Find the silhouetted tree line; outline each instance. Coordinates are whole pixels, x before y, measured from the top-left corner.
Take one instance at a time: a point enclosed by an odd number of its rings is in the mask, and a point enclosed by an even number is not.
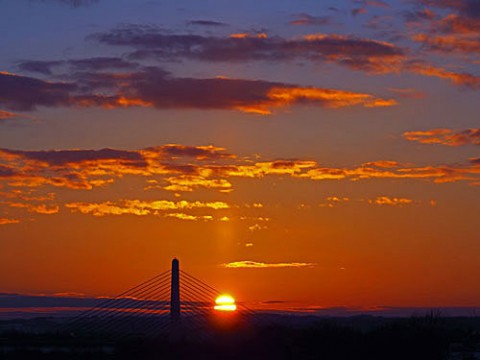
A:
[[[140,360],[171,359],[226,359],[230,360],[271,359],[285,360],[290,359],[336,359],[400,360],[475,359],[480,353],[480,320],[473,318],[467,319],[445,318],[433,314],[423,317],[415,317],[407,319],[389,319],[376,326],[367,329],[342,324],[334,320],[323,319],[304,325],[275,325],[251,327],[237,327],[217,329],[201,339],[195,337],[181,336],[170,338],[161,337],[157,338],[129,337],[120,340],[98,336],[78,338],[62,333],[32,334],[15,332],[5,333],[0,336],[0,358],[5,360],[28,359],[69,359],[73,360],[100,359]]]

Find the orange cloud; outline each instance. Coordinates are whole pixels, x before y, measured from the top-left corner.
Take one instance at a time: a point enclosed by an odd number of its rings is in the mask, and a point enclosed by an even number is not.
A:
[[[203,146],[190,146],[178,144],[166,144],[161,146],[152,147],[141,150],[142,155],[149,159],[156,159],[160,158],[164,159],[168,158],[173,160],[175,159],[188,157],[189,158],[194,158],[198,160],[210,160],[231,159],[235,159],[237,155],[227,153],[225,148],[211,145]]]
[[[412,72],[426,76],[435,77],[448,80],[452,82],[457,85],[461,85],[469,87],[476,88],[480,85],[480,77],[467,73],[460,73],[447,70],[443,68],[425,64],[418,64],[412,64],[407,67],[408,70]]]
[[[241,177],[253,178],[262,177],[266,175],[293,175],[302,173],[306,169],[314,168],[318,165],[315,161],[305,160],[276,160],[278,161],[266,162],[258,162],[251,165],[223,166],[212,168],[214,172],[224,176]]]
[[[13,224],[19,223],[21,221],[17,219],[4,218],[0,218],[0,225]]]
[[[190,192],[200,189],[208,189],[227,193],[234,189],[234,178],[258,179],[268,176],[276,176],[316,181],[329,180],[402,179],[432,181],[437,183],[460,181],[479,182],[480,165],[476,160],[466,164],[436,165],[417,167],[410,164],[404,164],[391,160],[382,160],[367,162],[356,167],[335,167],[323,165],[311,160],[282,160],[253,162],[248,159],[238,159],[221,148],[211,147],[190,147],[178,145],[167,145],[139,150],[116,150],[112,149],[92,150],[22,151],[0,149],[0,185],[8,187],[8,199],[16,199],[14,190],[26,193],[19,195],[17,203],[34,201],[43,202],[39,197],[48,197],[52,187],[61,187],[77,190],[88,190],[109,185],[125,177],[144,177],[146,182],[145,189],[160,189],[176,192]],[[433,134],[406,133],[407,139],[425,142],[445,142],[449,144],[477,143],[478,128],[452,132],[444,129]],[[152,209],[151,205],[127,204],[135,210],[114,204],[103,203],[102,207],[108,212],[142,213],[146,208]],[[46,194],[28,196],[28,191],[47,191]],[[36,209],[44,212],[53,211],[46,209]]]
[[[182,175],[177,177],[171,177],[164,179],[171,184],[162,188],[168,191],[181,192],[191,192],[196,189],[200,188],[204,188],[217,190],[221,192],[229,192],[233,190],[233,186],[228,180],[224,179],[208,179],[201,176]]]
[[[201,220],[206,221],[210,221],[214,219],[213,216],[209,215],[205,215],[199,216],[195,215],[191,215],[183,213],[169,213],[164,215],[164,217],[171,218],[179,219],[180,220],[193,221],[197,221]]]
[[[357,70],[372,72],[384,72],[397,71],[400,63],[405,57],[404,50],[390,43],[357,37],[334,34],[311,34],[291,39],[283,38],[279,36],[269,37],[264,33],[256,34],[241,33],[233,34],[228,37],[218,37],[197,35],[193,36],[178,34],[164,34],[153,29],[149,31],[129,28],[118,28],[109,32],[95,34],[93,38],[98,41],[113,46],[128,46],[134,49],[132,56],[140,59],[153,58],[157,59],[165,57],[167,53],[169,58],[183,58],[191,60],[214,62],[241,62],[264,60],[293,60],[298,59],[319,62],[331,62]],[[300,14],[300,20],[291,22],[296,25],[323,24],[330,22],[328,17],[313,17],[306,14]]]
[[[474,37],[461,37],[457,35],[437,35],[417,34],[412,37],[412,40],[419,42],[433,50],[443,52],[457,52],[469,54],[476,54],[480,53],[480,41],[478,38],[478,33],[476,33]]]
[[[391,99],[387,99],[377,98],[369,94],[359,93],[329,89],[305,88],[295,87],[297,88],[272,88],[267,95],[268,98],[272,100],[275,106],[283,106],[298,103],[309,102],[322,104],[328,107],[338,108],[356,105],[360,105],[366,107],[377,107],[392,106],[397,104],[395,100]]]
[[[425,144],[440,144],[450,146],[459,146],[469,144],[480,145],[480,128],[476,128],[461,130],[457,130],[441,128],[422,131],[412,131],[406,132],[402,135],[409,141],[416,141]]]
[[[159,68],[145,67],[139,71],[130,73],[103,73],[93,72],[77,79],[77,82],[50,82],[30,77],[0,73],[0,87],[11,88],[18,88],[18,91],[6,94],[0,98],[0,105],[8,109],[33,110],[40,106],[57,107],[73,106],[114,108],[123,107],[153,107],[159,109],[225,109],[264,114],[270,114],[273,108],[305,104],[335,108],[357,105],[368,107],[390,106],[395,104],[394,99],[385,99],[366,93],[310,87],[300,87],[294,84],[289,84],[258,80],[233,79],[220,77],[203,79],[193,78],[177,78]],[[265,39],[256,37],[255,40],[260,41]]]
[[[431,11],[428,7],[421,12],[410,14],[410,19],[417,23],[427,33],[420,33],[413,36],[412,39],[423,44],[424,48],[435,51],[439,51],[448,54],[452,52],[458,52],[470,55],[478,56],[480,45],[480,40],[478,37],[480,30],[480,19],[478,15],[478,10],[476,6],[476,1],[464,0],[445,1],[433,0],[428,0],[423,5],[439,8],[445,10],[445,15]]]
[[[235,33],[229,35],[229,38],[237,39],[254,38],[265,39],[269,36],[265,33],[252,34],[248,33]]]
[[[412,204],[413,203],[413,199],[403,198],[399,198],[393,197],[395,198],[390,198],[386,196],[380,196],[382,197],[377,197],[374,201],[370,200],[369,202],[378,205],[399,206]]]
[[[376,97],[370,94],[330,89],[325,89],[309,87],[272,87],[266,94],[267,99],[256,103],[236,106],[236,109],[244,112],[255,113],[262,115],[268,115],[272,113],[272,108],[277,108],[291,106],[297,104],[308,104],[331,108],[340,108],[354,106],[356,105],[368,108],[381,107],[387,107],[397,105],[396,100]]]
[[[170,162],[191,158],[201,160],[234,159],[233,155],[226,153],[224,149],[211,146],[189,146],[169,144],[164,146],[139,150],[115,150],[111,149],[91,150],[61,150],[39,151],[24,151],[0,149],[0,177],[12,187],[38,187],[47,185],[75,189],[83,189],[87,190],[107,185],[127,175],[143,176],[183,174],[191,170],[195,171],[196,167],[188,165],[175,165]],[[219,180],[203,184],[204,187],[215,188],[223,187],[227,191],[228,185],[225,181]],[[196,186],[202,186],[199,179]]]
[[[11,112],[0,110],[0,121],[16,117],[19,116],[16,114]]]
[[[472,18],[462,18],[458,16],[454,15],[450,15],[442,20],[442,25],[446,27],[450,27],[451,31],[460,34],[478,35],[480,28],[480,20]]]
[[[401,166],[394,168],[379,168],[375,166],[367,166],[363,165],[356,168],[336,168],[316,167],[304,172],[293,175],[295,177],[306,178],[313,180],[338,180],[347,179],[355,181],[369,179],[405,179],[430,180],[437,183],[448,182],[453,182],[463,180],[473,180],[477,179],[480,172],[480,166],[476,163],[471,163],[467,165],[455,165],[416,167]]]
[[[470,14],[460,11],[460,13],[451,13],[447,15],[440,19],[432,19],[431,26],[432,29],[438,29],[445,34],[464,35],[469,36],[467,35],[475,36],[479,34],[480,28],[480,18],[476,15],[472,13]],[[465,9],[461,9],[457,6],[463,2],[461,1],[454,1],[450,2],[450,4],[454,10],[467,10]],[[471,10],[475,11],[473,5]]]
[[[254,231],[264,230],[268,228],[268,227],[264,225],[255,224],[253,225],[248,227],[249,230],[253,232]]]
[[[362,164],[362,166],[367,167],[387,168],[394,168],[398,167],[403,166],[402,164],[396,161],[386,160],[379,160],[377,161],[369,162]]]
[[[329,207],[333,207],[337,205],[338,204],[347,203],[351,201],[350,198],[346,197],[343,197],[331,196],[326,198],[326,203],[321,203],[320,206],[322,207],[326,206]],[[304,203],[302,207],[301,205],[300,208],[305,208],[305,207]]]
[[[303,26],[308,25],[327,25],[331,23],[333,19],[327,16],[313,16],[306,13],[295,14],[296,19],[289,22],[289,25]]]
[[[255,221],[263,221],[267,222],[271,220],[270,218],[266,217],[261,217],[263,216],[257,217],[246,216],[242,216],[241,215],[240,220]]]
[[[320,48],[329,49],[325,53],[325,61],[337,63],[341,65],[345,65],[355,70],[361,70],[378,74],[382,74],[401,71],[403,62],[405,61],[406,57],[402,49],[389,42],[369,39],[362,39],[349,36],[334,34],[308,34],[303,36],[303,39],[315,46],[320,44]]]
[[[228,268],[286,268],[300,268],[304,267],[311,268],[317,265],[314,263],[293,262],[279,263],[268,263],[245,260],[243,261],[239,261],[222,264],[223,267]]]
[[[325,202],[318,205],[321,207],[327,207],[332,208],[344,204],[358,204],[377,205],[381,206],[385,205],[392,206],[403,206],[407,205],[420,204],[420,201],[415,201],[411,199],[407,198],[397,197],[379,196],[374,199],[352,199],[348,197],[335,196],[331,196],[326,198]],[[427,203],[433,206],[432,200]],[[305,208],[305,205],[299,207],[301,208]]]
[[[261,203],[253,203],[251,204],[244,204],[244,207],[249,208],[262,208],[265,206]]]
[[[77,211],[83,214],[92,214],[93,216],[118,215],[131,214],[140,216],[149,215],[151,210],[134,208],[134,207],[119,206],[112,202],[94,203],[75,202],[65,204],[65,206],[73,211]]]
[[[480,181],[480,159],[471,159],[465,163],[419,166],[385,159],[363,163],[358,166],[330,166],[306,159],[263,161],[254,161],[248,158],[238,158],[223,149],[211,146],[203,147],[191,147],[173,144],[139,150],[116,150],[112,149],[92,150],[22,151],[0,149],[0,195],[5,199],[0,205],[6,218],[18,217],[9,215],[13,208],[24,209],[28,212],[39,214],[55,214],[59,212],[59,205],[64,206],[70,211],[97,216],[116,215],[159,216],[184,220],[201,220],[228,221],[224,214],[215,217],[211,214],[198,214],[200,209],[217,210],[226,210],[232,207],[227,201],[192,201],[148,200],[128,199],[116,201],[89,202],[77,201],[70,196],[67,203],[55,197],[51,187],[61,187],[78,191],[107,186],[128,176],[144,179],[140,188],[156,188],[162,191],[191,192],[201,189],[209,189],[220,192],[231,192],[236,185],[235,180],[241,178],[256,181],[268,177],[301,181],[352,181],[393,179],[442,183],[464,181],[476,186]],[[412,140],[423,142],[444,142],[449,144],[476,143],[478,129],[457,131],[441,129],[428,134],[405,134]],[[382,196],[370,199],[353,199],[349,197],[331,196],[319,205],[329,207],[360,203],[382,206],[402,206],[424,203],[401,196],[392,197]],[[237,215],[251,231],[264,229],[269,218],[259,213],[241,213]],[[243,208],[261,212],[262,203],[234,205],[235,209]],[[430,140],[431,135],[442,140]],[[11,221],[3,220],[3,224],[18,221]]]
[[[57,205],[39,204],[17,203],[9,203],[7,204],[11,207],[18,208],[23,208],[27,209],[28,212],[33,212],[35,213],[48,215],[55,214],[59,212],[59,206]]]
[[[192,209],[206,208],[215,210],[227,209],[231,207],[225,202],[199,202],[201,201],[189,202],[184,200],[176,202],[165,200],[148,201],[134,200],[124,200],[119,202],[88,203],[84,202],[76,202],[64,204],[65,206],[73,211],[77,211],[82,213],[100,217],[107,215],[119,215],[130,214],[139,216],[152,215],[157,215],[159,212]]]
[[[30,189],[29,190],[21,189],[11,189],[7,192],[0,192],[0,197],[7,199],[15,199],[25,201],[32,201],[36,202],[51,201],[55,199],[55,194],[51,192],[44,194],[38,194],[34,192]]]

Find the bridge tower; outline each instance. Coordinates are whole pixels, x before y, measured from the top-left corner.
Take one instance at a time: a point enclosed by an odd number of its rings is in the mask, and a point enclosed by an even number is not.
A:
[[[180,296],[180,289],[179,266],[179,261],[176,257],[172,261],[171,276],[171,280],[170,303],[170,317],[173,323],[178,323],[180,320],[181,309]]]

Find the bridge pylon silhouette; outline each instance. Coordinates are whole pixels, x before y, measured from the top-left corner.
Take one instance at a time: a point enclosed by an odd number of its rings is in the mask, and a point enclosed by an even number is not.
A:
[[[181,310],[180,293],[180,286],[179,261],[175,257],[172,261],[171,276],[170,304],[170,317],[173,322],[177,322],[180,321]]]
[[[202,336],[215,325],[215,321],[221,314],[214,310],[215,300],[222,293],[204,282],[181,270],[179,260],[174,258],[171,265],[171,269],[163,272],[150,279],[131,288],[114,297],[105,300],[75,317],[67,325],[67,331],[73,335],[84,336],[111,335],[115,336],[124,335],[169,336],[178,332],[196,334],[195,336]],[[249,321],[256,314],[241,304],[237,304],[237,309],[231,316],[237,323]]]

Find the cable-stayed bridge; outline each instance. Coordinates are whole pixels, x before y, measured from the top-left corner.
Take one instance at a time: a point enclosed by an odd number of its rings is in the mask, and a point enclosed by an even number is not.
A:
[[[115,297],[107,299],[96,306],[79,314],[67,324],[67,331],[73,335],[86,336],[106,335],[111,336],[133,335],[156,336],[186,336],[191,335],[198,338],[208,336],[209,331],[219,326],[243,326],[255,320],[256,314],[242,304],[233,304],[235,311],[227,312],[215,310],[215,301],[221,294],[218,290],[193,276],[181,270],[177,259],[172,259],[172,269],[163,272],[150,279],[127,290]]]

